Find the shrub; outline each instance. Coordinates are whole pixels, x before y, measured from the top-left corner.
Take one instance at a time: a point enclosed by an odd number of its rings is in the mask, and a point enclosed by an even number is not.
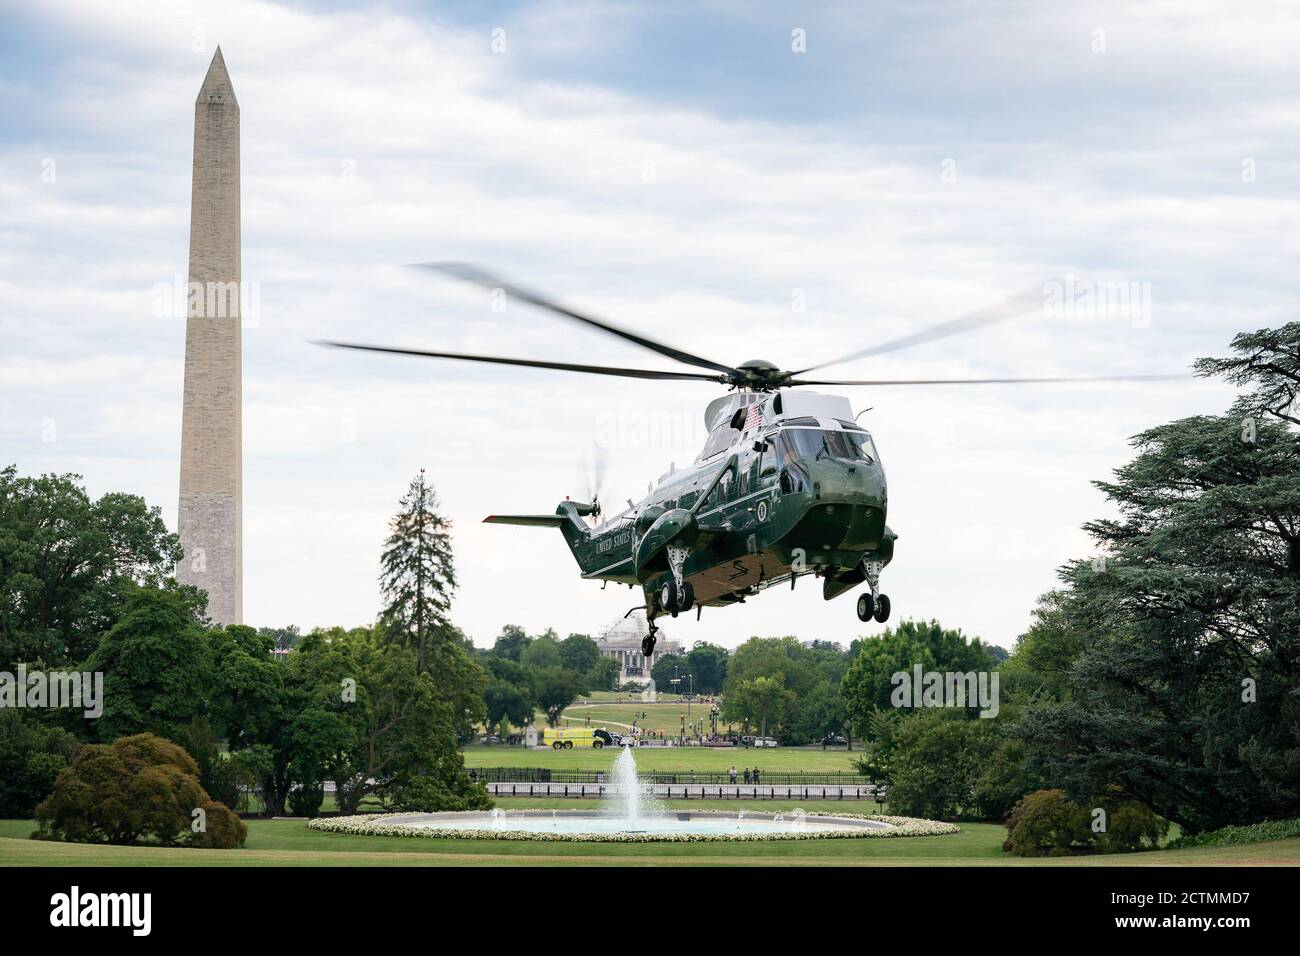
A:
[[[1295,819],[1274,820],[1243,826],[1231,826],[1198,834],[1181,836],[1168,844],[1167,849],[1181,849],[1206,846],[1222,846],[1248,844],[1283,839],[1300,838],[1300,818]]]
[[[1020,856],[1060,856],[1085,851],[1091,843],[1093,834],[1089,826],[1089,816],[1086,810],[1069,801],[1061,790],[1040,790],[1026,795],[1013,809],[1007,820],[1008,836],[1003,845],[1004,850]]]
[[[206,816],[206,827],[204,831],[193,834],[190,841],[191,846],[202,848],[230,849],[244,844],[247,836],[247,827],[239,817],[225,805],[209,799],[202,807]]]
[[[1157,815],[1146,806],[1136,801],[1126,801],[1108,804],[1102,803],[1106,810],[1106,830],[1095,835],[1096,849],[1103,853],[1129,852],[1157,848],[1169,830],[1169,823]]]
[[[287,799],[287,808],[292,815],[313,818],[318,816],[324,799],[324,781],[308,781],[295,786],[290,792]]]
[[[394,810],[405,812],[426,812],[480,810],[491,809],[493,802],[482,784],[470,781],[467,774],[462,773],[448,782],[434,777],[421,775],[402,779],[394,783],[389,790],[387,803]]]
[[[234,816],[224,805],[214,802],[199,783],[197,763],[180,746],[148,733],[121,738],[108,745],[83,746],[72,764],[59,773],[52,793],[34,811],[42,837],[77,842],[129,843],[142,839],[152,839],[166,845],[236,846],[246,834],[242,827],[231,827],[221,811]],[[192,834],[193,811],[198,807],[208,812],[209,828],[205,834]],[[210,823],[216,817],[219,828],[214,831]]]

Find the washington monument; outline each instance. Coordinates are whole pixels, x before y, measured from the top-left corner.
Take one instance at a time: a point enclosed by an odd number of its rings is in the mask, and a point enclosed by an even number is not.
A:
[[[219,47],[213,58],[195,103],[191,222],[189,251],[178,531],[184,555],[177,568],[176,579],[207,591],[209,616],[216,624],[242,624],[242,403],[240,291],[241,264],[239,106]]]

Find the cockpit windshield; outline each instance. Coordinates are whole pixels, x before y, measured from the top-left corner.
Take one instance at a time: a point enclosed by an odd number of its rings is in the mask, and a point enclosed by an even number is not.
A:
[[[858,460],[870,463],[877,460],[877,453],[870,435],[864,431],[834,431],[815,428],[784,428],[781,433],[786,440],[791,453],[797,458],[815,458],[826,457],[849,460]]]

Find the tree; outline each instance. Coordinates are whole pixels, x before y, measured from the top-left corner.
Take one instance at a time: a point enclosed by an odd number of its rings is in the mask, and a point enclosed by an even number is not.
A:
[[[508,624],[504,626],[491,651],[492,655],[519,662],[523,652],[531,640],[521,626]]]
[[[535,707],[533,700],[520,686],[499,678],[492,678],[487,685],[484,696],[486,715],[486,730],[489,735],[494,734],[499,726],[505,722],[518,727],[526,724],[532,717]]]
[[[695,691],[701,694],[712,695],[720,693],[727,675],[729,653],[726,648],[699,640],[686,655],[687,668],[694,676]]]
[[[539,671],[550,669],[557,669],[562,667],[562,658],[559,642],[549,633],[531,640],[521,653],[520,662],[527,666]]]
[[[557,667],[539,672],[537,679],[536,699],[538,704],[546,712],[548,724],[553,727],[558,726],[560,714],[575,700],[580,691],[579,685],[574,675]]]
[[[1300,405],[1296,400],[1300,387],[1300,322],[1293,322],[1278,328],[1239,333],[1230,344],[1236,354],[1223,358],[1201,358],[1194,365],[1196,373],[1204,377],[1221,377],[1236,385],[1251,389],[1239,397],[1232,410],[1233,416],[1263,418],[1300,426]]]
[[[673,654],[660,654],[655,656],[654,662],[650,675],[660,692],[676,692],[685,693],[687,689],[687,683],[685,677],[689,672],[689,667],[685,655]],[[673,678],[683,678],[679,684],[672,683]]]
[[[613,690],[621,670],[618,660],[609,656],[601,656],[594,666],[586,675],[585,682],[590,689]]]
[[[206,639],[211,659],[211,682],[207,692],[210,714],[218,731],[228,742],[231,750],[237,750],[267,738],[275,722],[281,719],[284,668],[270,656],[274,638],[262,632],[240,624],[208,630]]]
[[[601,654],[596,642],[586,635],[574,633],[568,636],[559,646],[561,666],[566,670],[582,675],[590,673],[600,660]]]
[[[92,502],[76,475],[19,478],[13,465],[0,470],[0,666],[10,671],[18,661],[56,667],[82,661],[92,652],[100,636],[115,624],[127,594],[137,585],[160,586],[181,556],[178,537],[168,532],[157,507],[151,508],[139,497],[111,492]]]
[[[747,721],[758,726],[760,736],[767,736],[768,723],[779,724],[796,695],[786,688],[782,675],[777,674],[772,676],[761,676],[739,682],[723,701],[723,713],[726,718]]]
[[[104,673],[103,714],[89,728],[96,739],[106,742],[122,736],[149,733],[181,741],[192,719],[203,715],[212,686],[210,647],[197,619],[198,611],[190,590],[173,586],[164,588],[136,587],[126,601],[118,622],[109,630],[84,666],[87,671]]]
[[[1104,551],[1102,557],[1065,566],[1059,614],[1084,644],[1070,667],[1061,700],[1044,700],[1025,708],[1020,731],[1042,754],[1043,772],[1078,800],[1116,787],[1120,797],[1139,801],[1190,832],[1290,815],[1300,800],[1300,700],[1293,691],[1300,679],[1300,443],[1295,432],[1273,420],[1244,425],[1235,415],[1190,417],[1145,431],[1134,439],[1138,457],[1099,485],[1120,515],[1085,525]]]
[[[431,673],[417,673],[415,647],[387,640],[369,627],[307,634],[290,655],[286,719],[264,772],[277,802],[285,801],[296,787],[314,788],[321,780],[335,780],[339,811],[354,814],[365,798],[390,799],[397,790],[414,786],[425,792],[477,794],[466,775],[455,737],[457,720],[448,701],[442,697]]]
[[[223,805],[212,800],[199,784],[197,764],[180,746],[148,733],[119,738],[109,745],[90,744],[82,748],[71,766],[60,772],[52,794],[35,809],[37,822],[45,836],[73,842],[101,842],[124,844],[148,837],[167,845],[186,843],[196,846],[229,848],[244,843],[247,828]],[[193,826],[196,820],[202,821],[197,832]]]
[[[861,727],[866,726],[872,710],[892,707],[893,675],[900,672],[911,674],[918,663],[924,671],[964,673],[993,671],[996,661],[979,639],[968,640],[961,631],[944,628],[936,621],[925,622],[905,620],[876,637],[859,641],[857,654],[844,677],[841,687],[851,718]]]
[[[69,765],[80,745],[76,738],[60,727],[48,725],[31,711],[3,708],[0,712],[0,818],[23,818],[31,816],[37,804],[49,794],[60,771]]]
[[[417,650],[417,671],[422,674],[426,668],[429,638],[442,636],[450,626],[448,615],[456,583],[449,521],[438,513],[439,504],[432,486],[426,483],[424,470],[420,469],[401,501],[381,557],[381,590],[385,603],[381,617],[391,632],[403,636]]]

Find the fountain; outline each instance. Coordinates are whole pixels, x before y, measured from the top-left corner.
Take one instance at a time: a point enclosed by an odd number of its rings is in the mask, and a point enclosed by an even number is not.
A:
[[[614,765],[611,791],[606,805],[599,810],[558,810],[467,812],[445,812],[395,815],[384,820],[382,826],[390,828],[439,831],[440,836],[472,835],[483,830],[499,832],[502,839],[545,833],[551,838],[604,840],[625,838],[634,840],[727,839],[779,839],[792,835],[855,836],[871,835],[870,831],[900,829],[893,823],[856,817],[824,815],[810,816],[797,808],[788,819],[782,813],[701,811],[669,811],[654,800],[652,788],[638,777],[633,748],[623,748]]]
[[[637,773],[633,748],[624,747],[615,762],[613,774],[613,795],[608,804],[612,815],[627,821],[632,828],[640,823],[643,786]]]

